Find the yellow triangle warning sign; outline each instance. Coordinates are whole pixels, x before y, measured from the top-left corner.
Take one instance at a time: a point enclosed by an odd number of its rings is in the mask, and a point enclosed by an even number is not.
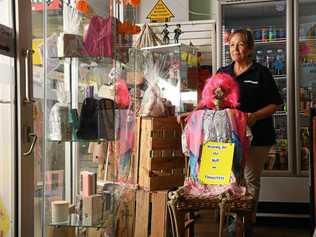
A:
[[[173,14],[162,0],[158,0],[158,1],[150,12],[147,17],[148,20],[149,18],[151,22],[168,22],[171,20],[169,19],[175,16]]]

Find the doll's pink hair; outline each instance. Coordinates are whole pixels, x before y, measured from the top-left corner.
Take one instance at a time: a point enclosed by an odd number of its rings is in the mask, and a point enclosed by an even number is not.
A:
[[[205,108],[214,109],[215,107],[214,100],[216,99],[215,97],[215,93],[214,93],[217,88],[220,87],[224,93],[224,96],[221,104],[221,108],[235,108],[240,104],[238,103],[239,97],[239,86],[237,82],[235,81],[233,77],[226,73],[217,73],[211,77],[207,80],[202,92],[202,98],[198,106],[198,108]]]
[[[130,97],[127,85],[125,81],[121,79],[118,79],[115,83],[115,101],[117,104],[119,108],[124,109],[128,108],[130,103]]]

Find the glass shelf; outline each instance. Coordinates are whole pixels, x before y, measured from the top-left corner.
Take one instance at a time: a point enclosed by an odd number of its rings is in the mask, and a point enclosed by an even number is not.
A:
[[[79,221],[75,223],[71,223],[70,221],[58,223],[50,223],[49,226],[56,227],[56,228],[61,227],[72,227],[89,228],[112,228],[113,224],[113,221],[114,217],[109,217],[111,218],[106,219],[98,224],[92,225],[85,225],[80,222]]]
[[[299,38],[299,42],[316,42],[316,37],[312,38]]]
[[[156,52],[166,52],[166,50],[172,52],[180,48],[183,50],[189,51],[192,50],[192,47],[179,43],[175,44],[171,44],[155,46],[151,47],[145,47],[140,49],[142,50],[146,50]]]
[[[254,44],[257,45],[265,45],[278,44],[282,44],[286,43],[286,39],[284,38],[279,38],[281,39],[277,39],[272,41],[254,41]],[[225,43],[225,47],[227,47],[230,45],[227,43]]]
[[[255,41],[255,45],[266,45],[275,44],[286,43],[286,39],[285,38],[281,38],[279,39],[275,39],[277,40],[262,42],[264,41]]]
[[[285,74],[281,74],[283,75],[273,75],[273,78],[276,80],[282,80],[287,78],[287,75]]]
[[[93,142],[100,143],[108,141],[105,139],[94,139],[96,140],[92,139],[79,139],[63,140],[59,141],[55,140],[52,140],[48,139],[48,142],[60,144],[60,143],[69,142]]]
[[[286,116],[287,115],[287,111],[277,111],[272,115],[275,116]]]

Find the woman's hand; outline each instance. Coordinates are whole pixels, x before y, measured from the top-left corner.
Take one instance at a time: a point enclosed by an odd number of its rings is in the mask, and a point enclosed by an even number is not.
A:
[[[252,126],[256,123],[257,119],[258,119],[256,114],[254,113],[248,113],[247,124],[247,125],[251,127]]]
[[[259,120],[264,119],[271,116],[277,109],[277,105],[275,104],[270,104],[266,106],[257,111],[252,113],[248,113],[248,117],[247,122],[248,126],[252,126]]]

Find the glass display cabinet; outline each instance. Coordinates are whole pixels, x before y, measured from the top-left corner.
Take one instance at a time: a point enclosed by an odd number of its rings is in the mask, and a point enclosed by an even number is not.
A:
[[[137,30],[134,20],[136,9],[130,5],[115,1],[108,0],[104,1],[65,1],[52,10],[47,3],[41,12],[34,12],[33,17],[45,18],[44,25],[38,25],[38,33],[33,40],[33,67],[35,82],[37,76],[45,86],[39,88],[34,82],[34,92],[36,98],[34,123],[39,137],[39,142],[35,148],[36,170],[37,203],[42,206],[39,211],[37,223],[44,223],[42,230],[37,230],[37,236],[90,236],[93,231],[103,236],[133,236],[133,206],[135,202],[135,193],[133,145],[135,141],[134,132],[136,114],[131,91],[132,84],[126,82],[126,72],[123,65],[128,64],[128,50],[132,45],[132,36]],[[122,30],[122,25],[127,24],[132,31]]]
[[[36,192],[35,204],[36,214],[35,218],[36,236],[133,236],[135,226],[136,191],[138,187],[137,116],[173,116],[193,109],[197,101],[196,87],[198,59],[196,50],[192,47],[179,44],[140,49],[133,48],[132,34],[138,33],[139,29],[134,25],[136,9],[130,5],[113,0],[83,1],[68,1],[52,7],[48,4],[34,6],[33,19],[44,19],[44,24],[37,24],[33,30],[33,50],[34,96],[36,100],[34,104],[34,129],[39,138],[35,148],[35,178]]]

